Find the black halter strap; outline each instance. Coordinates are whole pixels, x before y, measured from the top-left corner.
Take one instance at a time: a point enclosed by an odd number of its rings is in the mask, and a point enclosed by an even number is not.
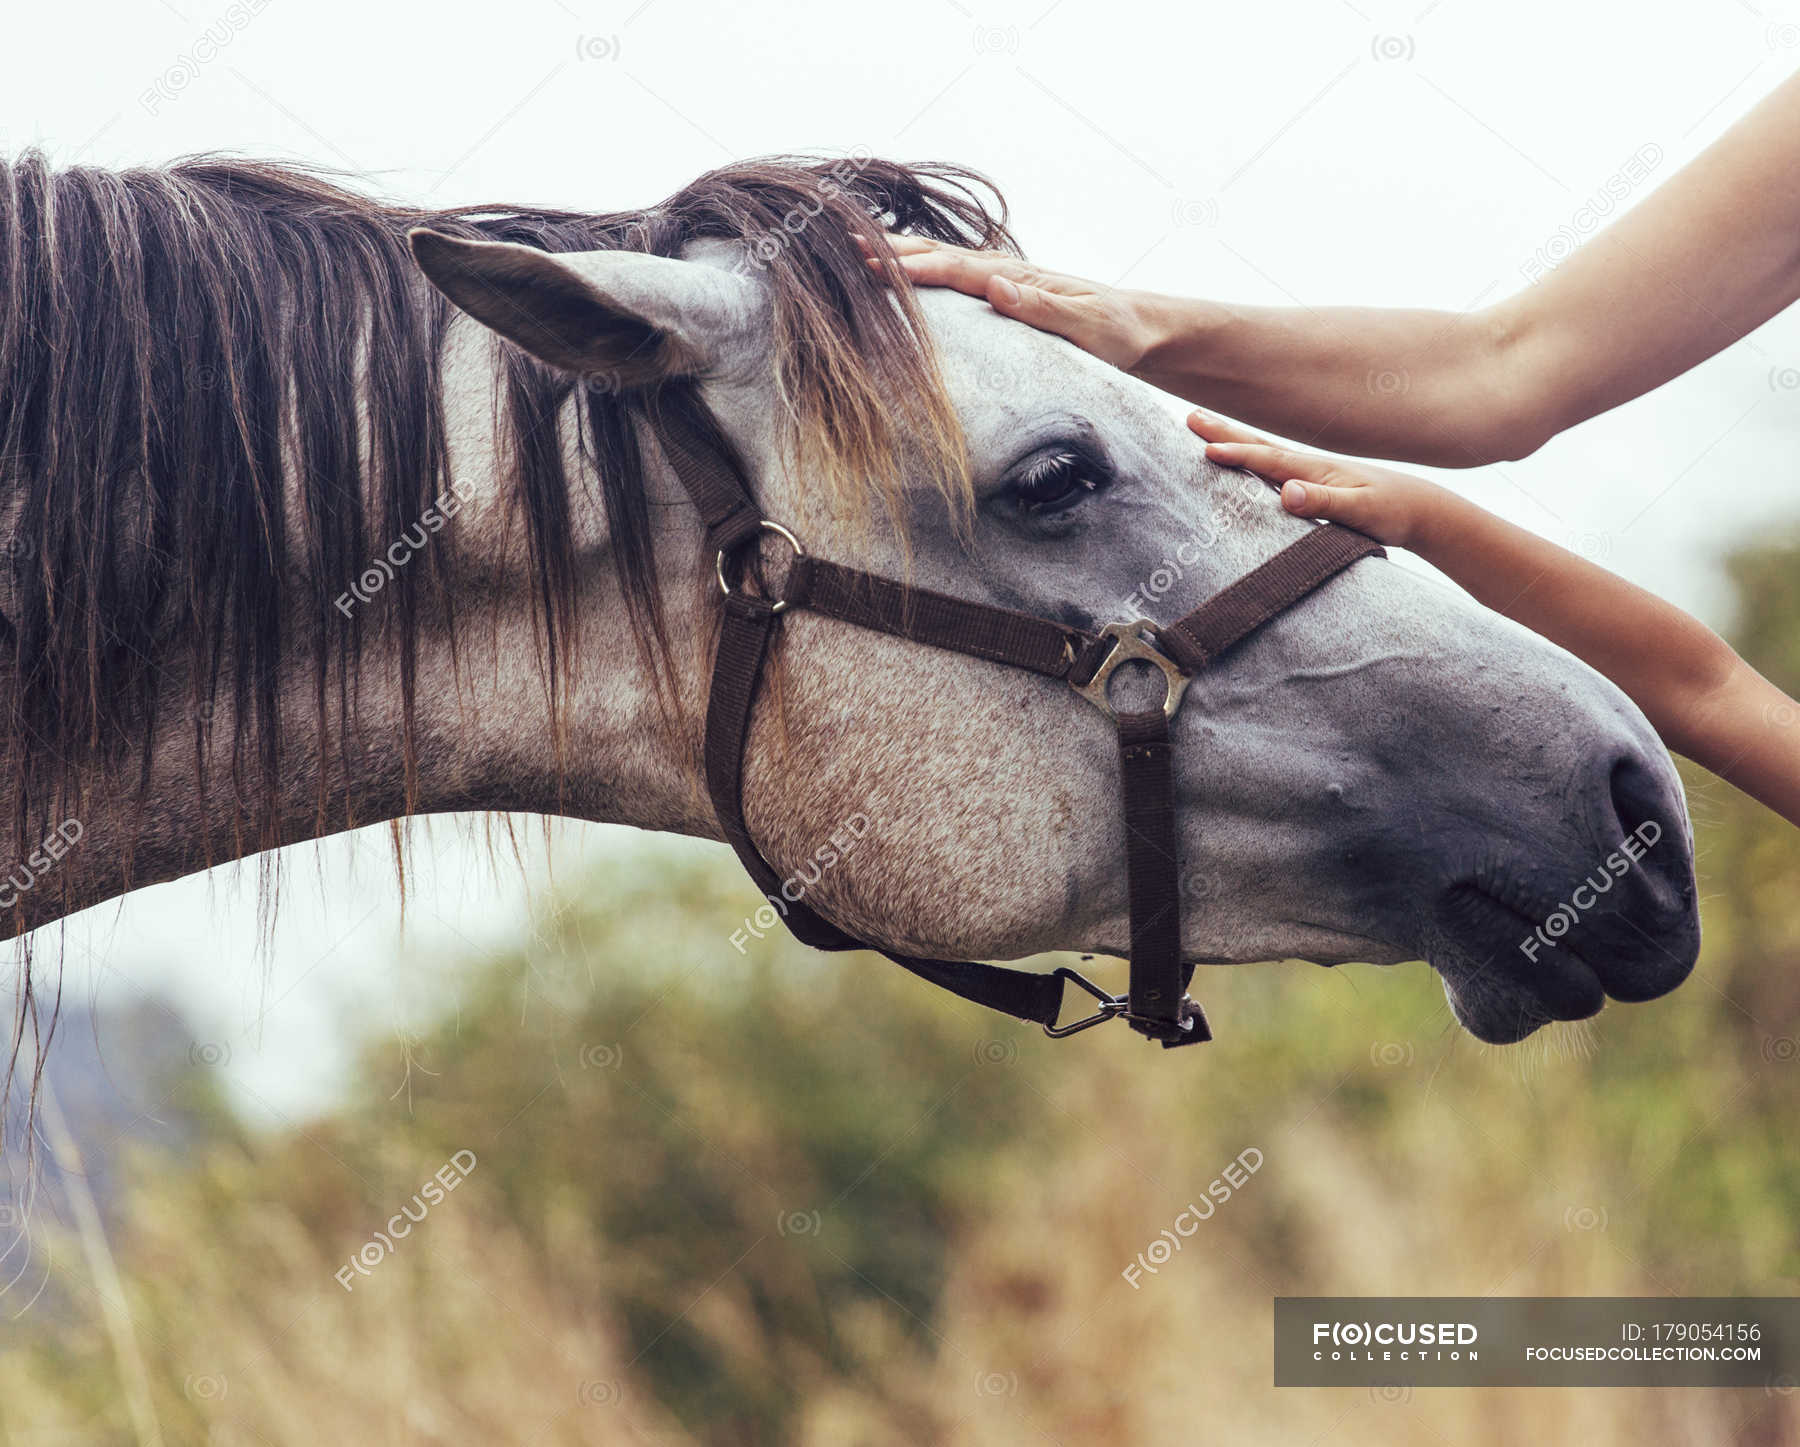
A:
[[[1130,910],[1130,970],[1128,994],[1113,997],[1070,968],[1043,974],[976,962],[932,959],[879,950],[904,968],[964,998],[1064,1036],[1117,1017],[1168,1048],[1211,1038],[1204,1012],[1186,995],[1194,968],[1181,958],[1180,877],[1169,728],[1191,676],[1359,559],[1384,553],[1372,539],[1347,529],[1322,524],[1171,626],[1140,621],[1110,625],[1096,634],[1029,614],[959,599],[813,557],[786,528],[763,518],[738,467],[717,441],[680,413],[660,413],[652,424],[665,454],[700,514],[716,562],[723,618],[709,694],[704,751],[708,793],[721,829],[749,874],[801,942],[823,950],[874,949],[782,892],[784,882],[749,835],[743,807],[743,759],[761,676],[785,611],[800,607],[868,629],[1066,681],[1113,720],[1117,729]],[[759,596],[731,583],[734,556],[766,530],[781,537],[794,552],[779,599]],[[1112,674],[1128,662],[1157,667],[1165,676],[1165,697],[1160,707],[1121,714],[1107,698]],[[1095,1012],[1067,1026],[1058,1026],[1065,982],[1073,982],[1096,999]]]

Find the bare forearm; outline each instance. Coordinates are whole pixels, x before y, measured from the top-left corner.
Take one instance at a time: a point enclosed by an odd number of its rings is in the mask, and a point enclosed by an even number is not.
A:
[[[887,237],[892,255],[866,241],[871,266],[884,272],[896,261],[913,284],[947,286],[984,298],[1000,313],[1059,335],[1170,392],[1336,450],[1460,467],[1525,455],[1548,437],[1514,359],[1523,354],[1511,315],[1365,308],[1259,308],[1106,287],[1001,254],[970,251],[915,237]]]
[[[1686,747],[1670,739],[1669,745],[1800,826],[1800,705],[1739,658],[1736,665],[1717,689],[1696,704]]]
[[[1560,430],[1651,390],[1724,348],[1800,298],[1800,81],[1800,74],[1786,81],[1701,155],[1571,256],[1548,277],[1495,309],[1522,340],[1520,363],[1543,407],[1551,431]]]
[[[1690,696],[1714,682],[1720,640],[1695,619],[1633,584],[1531,532],[1518,527],[1442,490],[1434,490],[1430,504],[1422,507],[1406,545],[1485,604],[1576,654],[1619,684],[1660,728],[1678,721],[1668,701]]]
[[[1132,370],[1166,390],[1268,429],[1341,452],[1457,467],[1523,456],[1559,431],[1651,390],[1740,338],[1800,297],[1800,75],[1787,81],[1701,155],[1543,278],[1486,311],[1466,314],[1355,308],[1253,308],[1130,293],[1128,309],[1141,319],[1144,353]]]
[[[1261,308],[1137,294],[1149,345],[1134,372],[1156,386],[1273,431],[1338,451],[1452,467],[1466,467],[1524,454],[1544,440],[1521,414],[1522,393],[1514,384],[1508,336],[1490,314],[1368,308]]]
[[[1693,617],[1629,582],[1541,538],[1446,494],[1422,510],[1411,541],[1412,548],[1484,603],[1564,647],[1614,681],[1640,707],[1669,747],[1742,789],[1800,825],[1800,707],[1743,661],[1724,641]]]

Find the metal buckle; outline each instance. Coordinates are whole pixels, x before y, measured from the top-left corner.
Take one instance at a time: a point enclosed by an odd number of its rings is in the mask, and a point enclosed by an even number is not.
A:
[[[1125,1013],[1124,1017],[1141,1033],[1160,1042],[1165,1049],[1189,1044],[1206,1042],[1212,1039],[1210,1026],[1200,1005],[1184,992],[1178,1008],[1178,1018],[1175,1022]]]
[[[1171,720],[1178,710],[1191,679],[1178,663],[1160,651],[1145,635],[1155,636],[1159,626],[1151,620],[1140,619],[1130,622],[1105,625],[1101,634],[1114,640],[1114,645],[1088,684],[1071,686],[1110,719],[1116,721],[1118,715],[1108,696],[1110,680],[1117,669],[1127,662],[1142,662],[1158,668],[1165,677],[1164,717]]]
[[[791,547],[794,559],[806,556],[806,550],[795,535],[783,525],[763,518],[758,523],[759,530],[774,533]],[[727,549],[720,549],[716,555],[715,570],[722,596],[730,597],[733,590],[727,579],[726,572]],[[778,613],[785,611],[790,605],[787,599],[771,600],[771,612]],[[753,540],[745,538],[738,546]]]
[[[1065,1026],[1047,1024],[1042,1027],[1046,1035],[1052,1038],[1062,1038],[1078,1033],[1126,1013],[1128,1002],[1127,997],[1110,995],[1076,971],[1068,967],[1058,967],[1053,973],[1056,978],[1075,983],[1099,1002],[1100,1007],[1096,1013]]]

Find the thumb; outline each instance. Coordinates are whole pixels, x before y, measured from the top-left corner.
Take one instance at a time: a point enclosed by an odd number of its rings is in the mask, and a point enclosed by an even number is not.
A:
[[[1362,489],[1341,488],[1291,479],[1282,484],[1280,497],[1285,510],[1297,516],[1335,521],[1357,529],[1365,520],[1366,507]]]

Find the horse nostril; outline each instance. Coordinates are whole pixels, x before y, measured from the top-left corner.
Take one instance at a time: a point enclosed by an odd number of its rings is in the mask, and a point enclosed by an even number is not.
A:
[[[1628,752],[1614,761],[1606,778],[1606,804],[1597,810],[1598,843],[1609,850],[1603,870],[1617,876],[1617,883],[1590,908],[1578,894],[1570,896],[1581,917],[1572,937],[1613,998],[1624,1001],[1650,1000],[1676,987],[1691,971],[1699,948],[1699,920],[1681,791],[1671,774],[1639,755]],[[1605,880],[1605,872],[1588,875],[1587,884]]]
[[[1670,826],[1670,804],[1666,789],[1651,770],[1635,757],[1627,754],[1616,761],[1609,775],[1609,795],[1621,838],[1661,832]]]
[[[1616,866],[1621,855],[1631,862],[1631,879],[1625,894],[1631,897],[1630,912],[1640,927],[1651,928],[1692,911],[1693,887],[1684,823],[1685,813],[1680,790],[1666,771],[1658,771],[1643,757],[1627,752],[1614,762],[1607,776],[1605,804],[1596,811],[1597,842]]]

